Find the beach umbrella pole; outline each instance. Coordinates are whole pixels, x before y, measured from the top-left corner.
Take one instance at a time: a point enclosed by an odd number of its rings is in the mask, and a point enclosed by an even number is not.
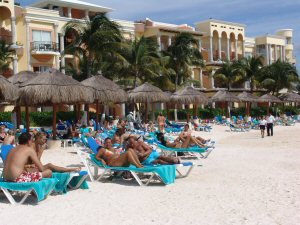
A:
[[[97,99],[96,101],[96,132],[98,130],[99,116],[99,104]]]
[[[53,140],[56,140],[56,114],[57,108],[56,104],[53,104],[53,128],[52,126],[53,134]]]
[[[16,112],[17,122],[16,129],[18,129],[22,122],[21,115],[21,108],[18,104],[16,107]]]
[[[29,113],[29,109],[27,105],[25,108],[26,125],[26,130],[28,133],[30,128]]]

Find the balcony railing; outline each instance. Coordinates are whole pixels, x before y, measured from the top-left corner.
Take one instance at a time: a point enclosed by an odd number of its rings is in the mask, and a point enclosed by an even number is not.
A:
[[[59,44],[54,42],[41,42],[37,41],[35,42],[31,42],[31,50],[39,51],[44,52],[42,51],[49,52],[59,52]]]

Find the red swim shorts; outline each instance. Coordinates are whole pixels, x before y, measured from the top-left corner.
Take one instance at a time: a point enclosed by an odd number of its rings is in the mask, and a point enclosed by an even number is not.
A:
[[[41,180],[42,178],[42,173],[40,172],[28,172],[24,171],[19,177],[15,179],[15,182],[19,182],[17,183],[24,182],[37,182]]]

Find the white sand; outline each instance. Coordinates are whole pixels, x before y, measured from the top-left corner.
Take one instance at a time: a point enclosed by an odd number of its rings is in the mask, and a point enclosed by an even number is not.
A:
[[[255,224],[270,225],[274,224],[287,225],[296,225],[300,223],[300,123],[293,127],[275,127],[275,136],[262,139],[258,130],[244,133],[235,133],[225,132],[226,127],[220,126],[214,126],[213,131],[209,133],[200,132],[203,136],[212,138],[217,141],[216,148],[208,159],[196,161],[202,166],[197,166],[187,178],[176,180],[175,184],[167,186],[157,185],[146,187],[139,187],[135,182],[121,181],[103,183],[99,182],[89,183],[91,189],[71,191],[66,195],[51,196],[37,205],[31,204],[16,207],[8,204],[1,193],[0,198],[0,225],[33,225],[37,224],[66,225],[70,224],[77,225],[103,224],[107,225],[124,224],[212,224],[229,225]],[[77,165],[81,162],[78,157],[71,148],[67,150],[52,150],[46,151],[43,157],[43,162],[55,162],[64,166]],[[30,199],[34,203],[34,198]]]

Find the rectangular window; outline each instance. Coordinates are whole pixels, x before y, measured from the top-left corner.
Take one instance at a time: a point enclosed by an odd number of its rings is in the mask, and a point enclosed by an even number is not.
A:
[[[48,72],[51,67],[47,66],[34,66],[33,69],[34,72],[42,72],[40,73],[44,72]]]
[[[33,42],[52,42],[52,38],[51,31],[35,30],[33,30],[32,33]]]

